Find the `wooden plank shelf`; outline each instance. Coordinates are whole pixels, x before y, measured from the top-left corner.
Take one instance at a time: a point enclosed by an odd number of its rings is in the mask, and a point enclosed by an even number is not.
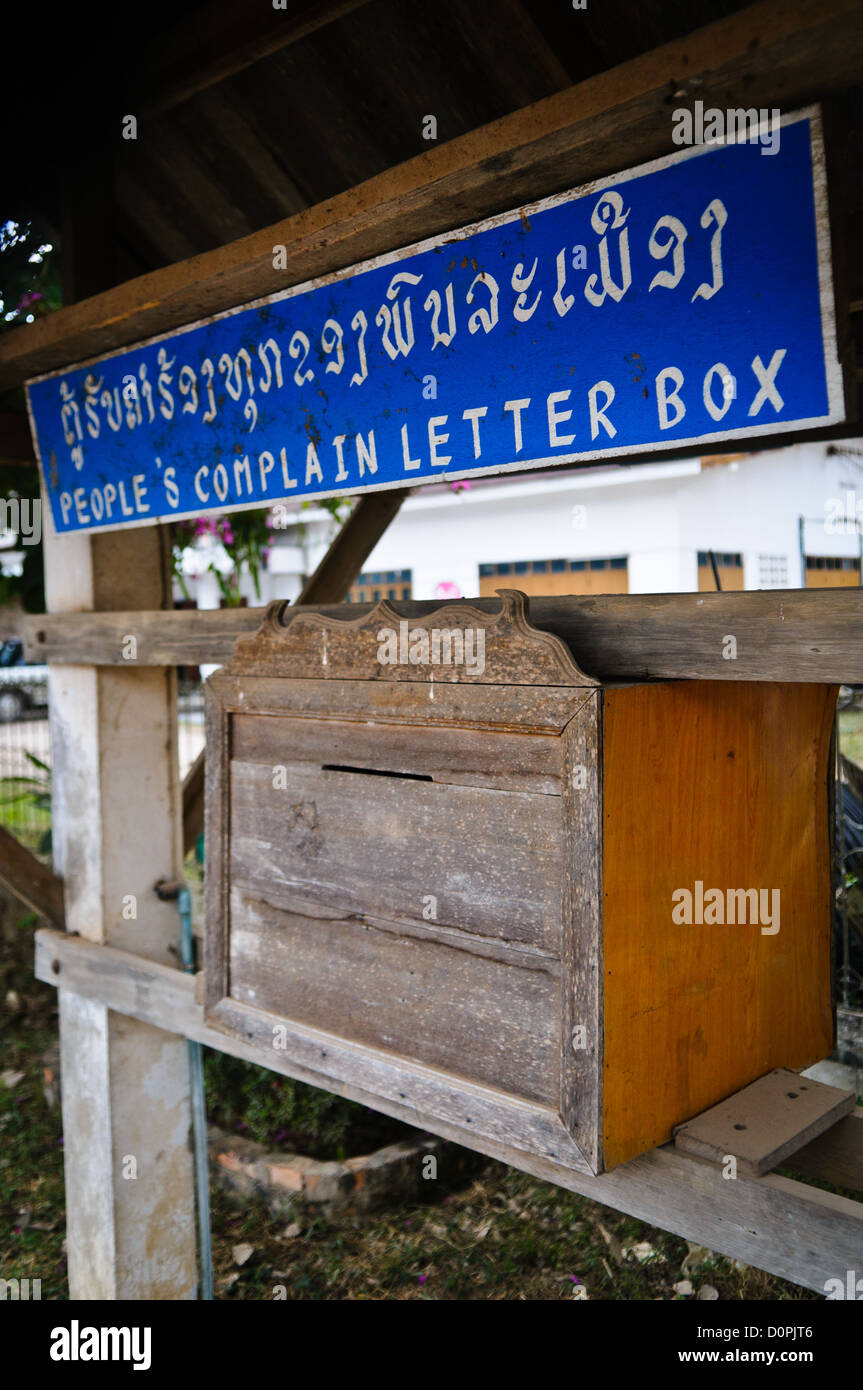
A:
[[[530,603],[530,622],[566,642],[582,670],[603,681],[682,679],[736,681],[863,683],[863,589],[799,590],[581,597],[533,598]],[[264,609],[89,612],[17,616],[14,627],[25,643],[27,660],[62,664],[128,667],[128,636],[137,637],[136,667],[228,662],[237,639],[257,631]],[[344,620],[367,615],[371,604],[307,604],[301,610]],[[405,601],[392,605],[399,616],[417,620],[441,606],[439,601]],[[488,614],[498,611],[498,598],[469,599],[472,606]],[[737,641],[736,659],[723,658],[725,639],[730,633]]]
[[[786,1069],[775,1069],[730,1097],[677,1128],[674,1137],[675,1146],[679,1151],[720,1163],[732,1156],[736,1161],[736,1171],[750,1176],[760,1176],[777,1166],[797,1150],[829,1129],[840,1119],[854,1111],[856,1099],[853,1093],[806,1078]]]

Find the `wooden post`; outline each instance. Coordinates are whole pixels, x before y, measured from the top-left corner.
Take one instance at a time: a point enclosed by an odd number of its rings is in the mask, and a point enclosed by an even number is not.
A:
[[[118,1014],[61,986],[59,991],[70,1298],[75,1299],[186,1299],[196,1297],[197,1277],[187,1049],[184,1039]],[[182,866],[175,709],[176,683],[174,671],[137,667],[132,659],[125,668],[109,670],[83,666],[52,668],[50,675],[55,859],[65,883],[66,928],[94,942],[109,943],[166,964],[175,964],[179,925],[175,904],[160,903],[152,887],[159,878],[179,878]],[[146,527],[125,535],[58,537],[52,533],[46,504],[46,602],[52,612],[165,603],[168,582],[158,529]]]
[[[197,1293],[194,1184],[187,1044],[183,1038],[125,1017],[66,988],[59,982],[61,1067],[66,1187],[69,1291],[71,1299],[193,1299]],[[167,964],[178,964],[179,920],[175,904],[158,900],[154,883],[182,876],[181,802],[176,739],[176,670],[139,665],[134,622],[123,635],[123,662],[111,672],[85,665],[49,670],[55,870],[64,880],[67,931]],[[151,527],[93,537],[56,535],[43,500],[46,610],[60,612],[171,607],[170,574],[164,531]],[[63,299],[77,301],[114,283],[113,240],[98,229],[109,225],[112,197],[110,148],[94,174],[71,178],[64,202]]]

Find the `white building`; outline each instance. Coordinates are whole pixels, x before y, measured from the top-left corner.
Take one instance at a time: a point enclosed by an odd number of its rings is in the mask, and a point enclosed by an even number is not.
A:
[[[715,572],[724,590],[860,584],[861,534],[863,530],[863,450],[856,444],[818,442],[750,454],[504,476],[455,485],[443,483],[421,488],[409,498],[367,561],[353,599],[426,599],[493,594],[498,587],[517,587],[529,593],[681,592],[716,588]],[[276,539],[258,601],[246,579],[241,587],[252,603],[297,596],[304,575],[313,572],[336,528],[332,517],[322,509],[297,509]],[[208,607],[215,601],[199,587],[199,602]]]

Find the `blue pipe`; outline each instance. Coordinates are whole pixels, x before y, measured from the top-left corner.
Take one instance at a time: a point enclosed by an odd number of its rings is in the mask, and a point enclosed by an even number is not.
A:
[[[209,1170],[202,1049],[200,1044],[190,1039],[187,1043],[189,1060],[199,1233],[201,1296],[202,1301],[213,1301],[213,1284],[209,1189]],[[192,927],[191,900],[189,889],[184,885],[178,892],[178,903],[181,925],[181,956],[184,970],[188,973],[195,973],[195,945]]]

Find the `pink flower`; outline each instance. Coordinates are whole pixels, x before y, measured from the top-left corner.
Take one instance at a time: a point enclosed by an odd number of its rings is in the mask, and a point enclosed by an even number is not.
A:
[[[420,1274],[418,1277],[418,1283],[423,1284],[426,1282],[427,1276],[426,1274]]]

